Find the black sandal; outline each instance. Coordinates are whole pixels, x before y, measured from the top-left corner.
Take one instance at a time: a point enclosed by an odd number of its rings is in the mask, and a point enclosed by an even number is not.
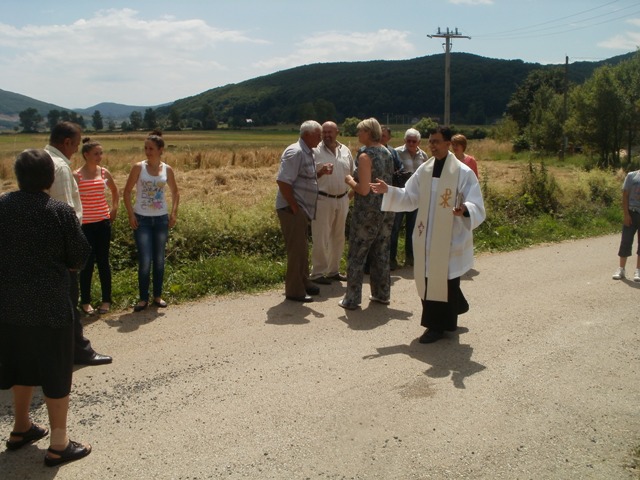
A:
[[[53,458],[46,455],[44,459],[45,465],[51,467],[60,465],[64,463],[81,459],[85,457],[91,453],[91,445],[86,446],[74,441],[70,440],[67,446],[63,451],[48,448],[48,452],[60,456],[57,458]]]
[[[20,433],[18,432],[11,432],[10,435],[12,436],[21,437],[21,440],[13,441],[7,441],[6,446],[7,450],[17,450],[26,445],[39,440],[46,436],[50,432],[47,428],[39,426],[33,423],[28,431]]]

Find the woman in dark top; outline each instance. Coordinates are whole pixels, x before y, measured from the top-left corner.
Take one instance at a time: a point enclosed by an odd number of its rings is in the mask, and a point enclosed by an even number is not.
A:
[[[50,198],[46,192],[54,181],[54,164],[48,153],[43,150],[26,150],[16,157],[15,172],[20,190],[0,196],[0,303],[2,310],[0,317],[0,389],[12,389],[14,408],[14,428],[6,444],[7,450],[14,450],[45,437],[50,431],[31,422],[29,412],[34,386],[42,386],[51,426],[50,446],[45,457],[45,465],[52,466],[84,457],[90,453],[92,447],[69,440],[66,427],[73,368],[73,307],[69,299],[70,278],[68,269],[80,269],[86,261],[90,248],[81,230],[76,214],[70,206]]]
[[[379,178],[391,182],[394,169],[391,153],[380,143],[381,135],[381,126],[375,118],[370,118],[358,123],[358,139],[365,146],[358,151],[354,176],[347,175],[345,181],[355,192],[349,235],[349,244],[346,294],[338,305],[349,310],[357,309],[361,302],[364,267],[368,255],[370,260],[370,301],[386,304],[390,303],[390,238],[394,217],[394,213],[381,211],[382,196],[371,193],[370,183]]]

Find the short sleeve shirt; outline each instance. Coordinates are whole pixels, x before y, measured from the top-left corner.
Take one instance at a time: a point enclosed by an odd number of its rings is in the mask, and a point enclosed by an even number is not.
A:
[[[623,186],[623,190],[629,192],[629,207],[636,210],[640,210],[640,170],[636,170],[638,171],[629,172],[626,177]]]
[[[314,219],[316,208],[318,192],[317,174],[315,168],[315,163],[312,150],[306,145],[302,139],[298,139],[300,140],[286,148],[281,157],[281,162],[277,178],[278,181],[292,185],[294,196],[299,206],[305,213],[309,219]],[[279,189],[276,199],[276,209],[284,208],[289,205]]]

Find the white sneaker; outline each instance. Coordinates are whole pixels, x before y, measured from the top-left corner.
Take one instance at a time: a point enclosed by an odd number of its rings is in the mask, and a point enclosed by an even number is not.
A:
[[[633,281],[636,282],[640,282],[640,269],[636,269],[634,274]]]
[[[615,272],[612,277],[613,279],[618,280],[625,278],[625,270],[623,267],[619,267]]]

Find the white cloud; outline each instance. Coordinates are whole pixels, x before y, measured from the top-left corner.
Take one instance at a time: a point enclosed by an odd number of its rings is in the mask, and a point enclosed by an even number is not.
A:
[[[112,101],[104,96],[104,90],[113,91],[113,98],[120,102],[145,105],[152,98],[158,98],[158,87],[169,82],[165,101],[197,93],[210,87],[212,74],[227,71],[230,67],[216,60],[224,56],[221,52],[239,44],[267,45],[266,41],[248,36],[244,31],[216,29],[200,19],[179,20],[169,17],[154,19],[141,19],[136,11],[129,9],[99,11],[89,18],[83,18],[66,25],[29,25],[19,28],[0,23],[0,47],[4,52],[0,60],[0,68],[4,71],[20,72],[22,78],[12,80],[19,89],[4,88],[31,96],[31,92],[41,92],[45,83],[49,96],[38,93],[37,98],[67,107],[78,107],[73,92],[82,89],[84,96],[89,92],[96,91],[96,101]],[[56,72],[64,71],[66,80],[60,79]],[[59,99],[51,99],[50,91],[55,91]]]
[[[374,32],[363,32],[343,33],[331,31],[318,33],[304,40],[296,46],[295,51],[289,55],[259,61],[253,65],[259,69],[287,68],[305,64],[336,61],[361,61],[375,59],[385,59],[390,60],[408,58],[416,54],[416,48],[408,39],[409,33],[395,30],[382,29]]]
[[[597,46],[600,47],[615,50],[620,50],[626,52],[635,50],[640,47],[640,32],[626,32],[614,36],[604,41],[598,43]]]

